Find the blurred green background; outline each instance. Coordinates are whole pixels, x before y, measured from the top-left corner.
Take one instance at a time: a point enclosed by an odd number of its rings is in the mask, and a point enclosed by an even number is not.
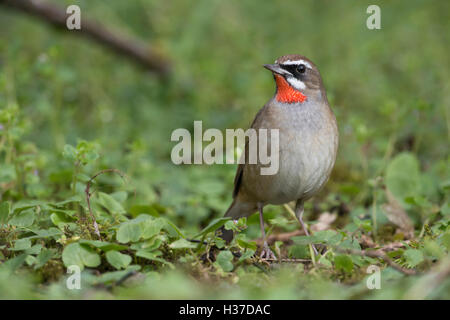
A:
[[[319,212],[345,206],[340,225],[345,225],[352,216],[369,212],[377,196],[380,226],[388,221],[378,205],[385,201],[384,190],[373,188],[395,156],[404,152],[420,165],[421,176],[417,193],[435,207],[448,209],[450,113],[450,18],[450,3],[446,1],[376,1],[381,8],[381,30],[367,30],[367,8],[373,1],[214,1],[75,0],[51,2],[60,5],[78,4],[83,18],[88,17],[123,35],[141,39],[170,60],[173,72],[165,81],[97,44],[72,34],[78,31],[58,31],[31,17],[0,7],[0,129],[0,200],[15,203],[33,200],[62,201],[76,194],[82,195],[88,177],[105,168],[116,168],[127,174],[129,182],[125,184],[116,176],[102,176],[101,192],[128,192],[123,204],[132,217],[150,208],[169,219],[189,235],[195,234],[214,218],[221,217],[231,201],[232,184],[236,165],[174,166],[170,160],[172,130],[179,128],[193,129],[193,120],[203,120],[203,128],[247,128],[258,110],[271,98],[275,90],[272,75],[261,66],[285,54],[297,53],[307,56],[318,66],[339,125],[340,147],[335,170],[325,190],[308,205],[307,215],[313,221]],[[272,284],[270,292],[247,280],[234,295],[217,293],[216,297],[255,298],[354,297],[360,288],[343,293],[335,281],[325,283],[318,277],[307,293],[298,291],[302,286],[293,285],[288,271],[280,270],[279,284]],[[99,157],[76,169],[78,178],[74,179],[74,164],[64,154],[67,145],[76,146],[81,138]],[[156,281],[163,287],[178,287],[177,298],[191,297],[194,280],[175,272]],[[168,291],[159,295],[149,289],[154,283],[137,291],[115,294],[129,297],[175,297]],[[256,217],[251,217],[245,232],[250,240],[260,236]],[[409,213],[419,232],[424,220],[420,210],[410,209]],[[281,207],[268,207],[267,220],[287,215]],[[13,297],[36,297],[24,294],[34,280],[23,280],[22,287]],[[400,286],[380,295],[384,298],[401,298]],[[9,284],[0,274],[0,297],[8,297],[1,288]],[[61,297],[66,295],[54,287],[48,297]],[[198,289],[194,297],[209,297],[209,292]]]

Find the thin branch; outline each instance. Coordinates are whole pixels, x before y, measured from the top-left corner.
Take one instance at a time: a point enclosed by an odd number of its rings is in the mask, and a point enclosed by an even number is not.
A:
[[[282,259],[264,259],[264,261],[271,262],[275,262],[292,263],[310,263],[313,261],[309,259],[292,259],[284,258]]]
[[[81,18],[81,30],[76,30],[70,33],[88,37],[110,49],[140,64],[150,71],[154,72],[160,76],[167,76],[170,71],[170,65],[167,59],[140,41],[128,39],[112,32],[97,22],[84,18],[82,13]],[[0,5],[32,15],[56,27],[67,31],[66,20],[68,16],[63,8],[41,0],[0,0]]]

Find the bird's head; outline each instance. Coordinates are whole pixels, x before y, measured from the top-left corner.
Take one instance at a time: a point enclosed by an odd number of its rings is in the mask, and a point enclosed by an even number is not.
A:
[[[320,94],[323,87],[319,71],[312,61],[301,55],[286,55],[277,59],[274,64],[267,64],[263,66],[273,73],[277,87],[276,97],[277,101],[284,103],[303,103],[311,96],[315,96],[316,94]]]

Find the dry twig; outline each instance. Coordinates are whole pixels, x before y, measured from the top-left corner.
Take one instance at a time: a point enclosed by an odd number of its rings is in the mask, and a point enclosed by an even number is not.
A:
[[[170,65],[166,58],[162,56],[152,49],[140,41],[128,39],[124,37],[112,32],[97,22],[84,18],[82,14],[81,21],[81,29],[70,33],[73,34],[82,35],[90,38],[110,49],[126,57],[131,59],[140,64],[150,71],[154,72],[160,76],[167,76],[170,71]],[[19,11],[24,12],[39,18],[48,23],[60,29],[67,30],[66,21],[68,16],[63,8],[40,0],[0,0],[0,4]]]

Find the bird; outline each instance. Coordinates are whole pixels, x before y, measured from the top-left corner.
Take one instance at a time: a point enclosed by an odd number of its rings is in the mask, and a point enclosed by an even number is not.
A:
[[[339,141],[339,136],[336,118],[329,104],[321,76],[317,67],[314,63],[303,55],[295,54],[280,56],[273,64],[264,64],[265,68],[272,72],[276,87],[275,94],[259,111],[256,115],[251,126],[258,133],[260,129],[278,129],[279,155],[278,171],[271,175],[261,175],[261,168],[265,166],[261,162],[251,163],[247,160],[239,163],[234,181],[233,200],[224,216],[235,220],[259,212],[259,218],[263,243],[260,258],[270,260],[276,258],[268,245],[264,228],[263,208],[267,205],[281,205],[295,201],[295,214],[305,233],[309,237],[309,233],[303,219],[304,203],[319,192],[328,181],[336,160]],[[228,243],[234,238],[234,231],[225,229],[223,225],[218,235]],[[245,153],[241,156],[248,156],[249,149],[247,140],[245,147]],[[269,136],[268,149],[271,144]],[[316,255],[317,249],[313,246]]]

